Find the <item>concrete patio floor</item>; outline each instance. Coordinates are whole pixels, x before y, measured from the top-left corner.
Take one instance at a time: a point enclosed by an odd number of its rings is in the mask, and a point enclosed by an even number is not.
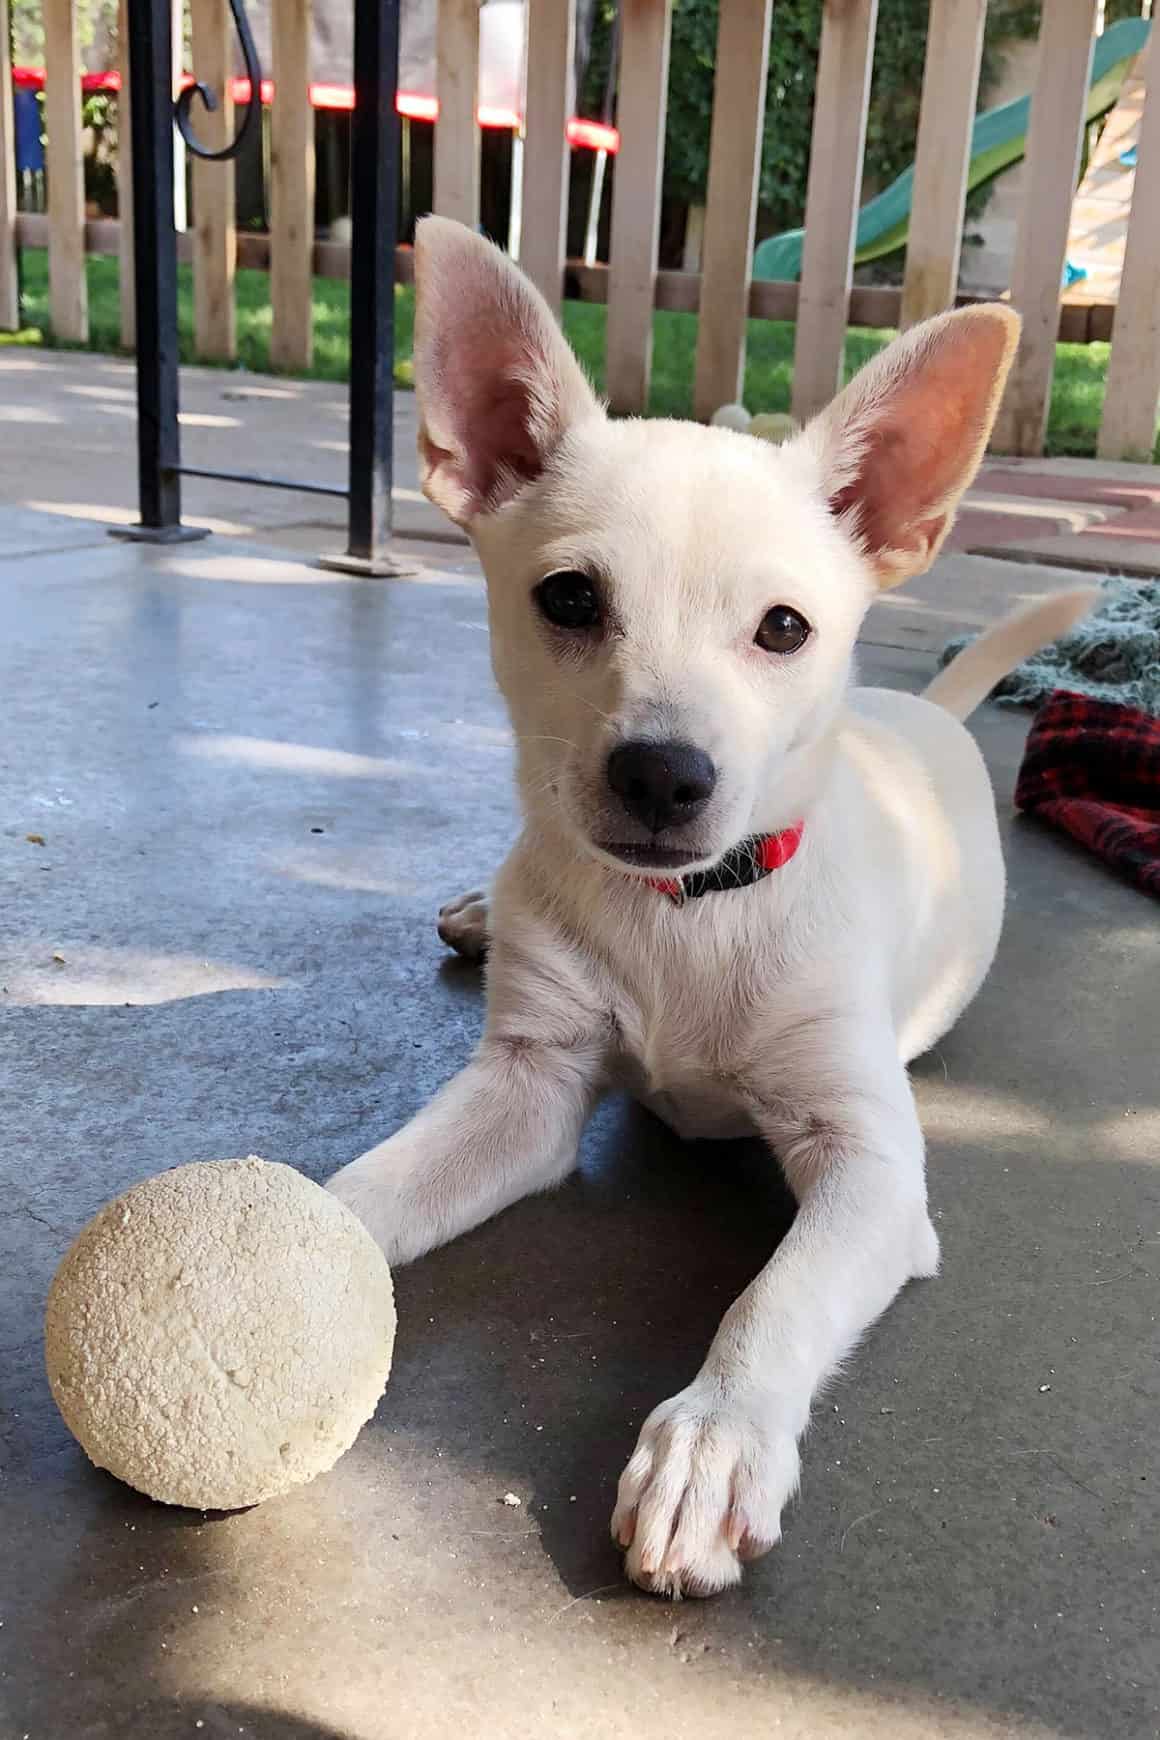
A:
[[[432,925],[438,901],[486,875],[512,834],[509,737],[488,669],[482,587],[464,549],[411,540],[409,580],[349,581],[302,560],[311,518],[293,497],[235,522],[247,534],[164,551],[112,542],[99,522],[130,500],[129,422],[117,452],[70,455],[68,426],[18,424],[0,450],[0,665],[4,698],[0,1054],[8,1139],[0,1153],[0,1740],[226,1740],[444,1740],[448,1730],[489,1737],[950,1740],[1015,1734],[1129,1740],[1160,1734],[1157,1267],[1160,1250],[1160,930],[1155,907],[1068,844],[1010,813],[1026,717],[986,708],[976,722],[997,786],[1012,872],[1009,923],[995,972],[958,1030],[916,1069],[945,1273],[904,1293],[816,1415],[783,1544],[725,1598],[673,1608],[626,1588],[606,1530],[614,1482],[646,1410],[691,1377],[718,1316],[785,1229],[787,1202],[762,1157],[743,1145],[682,1146],[626,1102],[601,1109],[570,1181],[400,1273],[397,1367],[376,1419],[334,1471],[302,1491],[245,1514],[209,1518],[154,1506],[89,1467],[56,1415],[41,1369],[40,1325],[47,1284],[71,1237],[103,1201],[166,1164],[255,1151],[323,1177],[413,1112],[470,1051],[482,1017],[480,977],[445,956]],[[913,593],[871,613],[863,667],[875,681],[921,687],[944,635],[1075,575],[953,554]],[[199,510],[224,521],[220,491]]]
[[[135,520],[135,373],[131,359],[20,347],[0,349],[0,500],[30,500],[56,513],[115,524]],[[951,550],[1050,566],[1147,576],[1160,575],[1160,467],[1071,459],[989,459],[967,497],[949,541]],[[192,466],[271,474],[335,488],[346,484],[347,392],[331,382],[255,376],[239,370],[189,368],[181,371],[183,461]],[[189,477],[184,484],[186,520],[221,534],[260,538],[290,551],[313,553],[340,541],[345,505],[332,498]],[[415,453],[414,399],[402,392],[396,397],[397,442],[394,502],[396,526],[405,537],[425,535],[454,543],[466,542],[419,493]]]

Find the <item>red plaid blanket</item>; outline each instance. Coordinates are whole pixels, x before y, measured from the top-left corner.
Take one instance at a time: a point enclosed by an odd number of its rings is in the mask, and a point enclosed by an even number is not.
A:
[[[1015,804],[1068,833],[1150,893],[1160,899],[1160,719],[1134,708],[1096,700],[1059,689],[1040,707],[1029,735],[1015,793]]]

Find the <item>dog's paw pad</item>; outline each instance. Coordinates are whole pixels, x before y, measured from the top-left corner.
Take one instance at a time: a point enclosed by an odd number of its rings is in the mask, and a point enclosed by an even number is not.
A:
[[[625,1574],[642,1589],[672,1598],[711,1595],[740,1581],[743,1563],[768,1551],[779,1540],[781,1511],[797,1488],[800,1466],[794,1431],[783,1428],[770,1409],[741,1407],[698,1395],[696,1385],[657,1408],[644,1425],[637,1447],[621,1478],[612,1524],[613,1537],[625,1551]]]

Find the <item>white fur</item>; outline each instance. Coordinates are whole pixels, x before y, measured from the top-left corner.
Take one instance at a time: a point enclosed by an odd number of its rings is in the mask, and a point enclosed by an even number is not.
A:
[[[481,241],[432,219],[420,235],[417,365],[428,489],[469,527],[488,579],[494,667],[515,724],[525,829],[491,890],[443,909],[440,934],[471,953],[490,940],[486,1031],[474,1060],[404,1129],[345,1168],[330,1183],[399,1264],[568,1174],[586,1118],[600,1093],[624,1083],[686,1135],[757,1133],[777,1156],[800,1203],[791,1231],[724,1318],[693,1384],[650,1414],[620,1484],[612,1525],[633,1581],[668,1594],[712,1592],[738,1580],[743,1561],[771,1547],[798,1482],[798,1445],[814,1393],[909,1278],[935,1274],[939,1247],[927,1210],[923,1140],[904,1066],[955,1021],[988,972],[1003,917],[1004,875],[990,782],[975,743],[949,711],[922,698],[853,686],[853,643],[875,589],[929,559],[978,460],[1014,340],[1009,314],[955,316],[910,335],[810,429],[780,449],[730,431],[673,423],[609,422],[577,377],[532,290]],[[602,845],[620,824],[603,772],[610,748],[631,736],[682,739],[708,751],[721,777],[704,814],[681,835],[686,867],[709,864],[737,839],[805,819],[803,845],[789,864],[752,887],[675,905]],[[884,451],[873,444],[905,389],[907,424],[927,413],[922,374],[937,353],[967,407],[949,429],[961,458],[923,493],[922,456],[899,455],[901,494],[919,503],[911,524],[892,525],[889,497],[851,497],[851,478],[880,491]],[[536,616],[531,588],[560,568],[598,574],[616,624],[593,645],[562,644]],[[814,626],[805,649],[780,661],[753,644],[754,627],[773,603],[792,605]],[[504,455],[511,422],[489,423],[487,408],[508,386],[526,413],[516,467]],[[519,368],[481,383],[478,343],[495,326]],[[456,419],[455,368],[474,371],[478,417],[470,428]],[[996,355],[977,391],[955,349],[984,339]],[[467,305],[475,350],[459,357],[450,321]],[[997,674],[1010,647],[999,632],[973,660]]]

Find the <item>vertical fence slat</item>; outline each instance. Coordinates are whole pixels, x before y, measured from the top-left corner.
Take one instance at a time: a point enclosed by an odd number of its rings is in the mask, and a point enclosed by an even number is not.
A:
[[[618,113],[620,135],[613,194],[606,341],[606,390],[613,411],[642,414],[647,408],[651,367],[653,306],[659,236],[672,5],[670,0],[622,0],[620,19],[620,59]]]
[[[188,230],[188,154],[184,139],[175,128],[173,136],[174,174],[174,221],[178,233]],[[186,71],[185,26],[187,0],[171,0],[171,32],[173,95],[176,100]]]
[[[272,312],[270,359],[274,367],[293,371],[309,369],[313,355],[313,256],[315,193],[315,153],[314,114],[309,94],[312,0],[274,0],[271,17],[271,44],[274,93],[271,115],[271,181],[270,292]]]
[[[792,406],[794,416],[803,421],[826,405],[840,386],[862,169],[877,0],[824,0],[821,42],[816,83],[795,346]]]
[[[520,218],[520,264],[555,313],[559,314],[564,285],[564,248],[568,219],[568,113],[572,100],[572,61],[576,30],[576,0],[528,0],[528,76],[524,120],[524,177]]]
[[[924,68],[900,325],[904,329],[953,306],[957,288],[965,201],[987,6],[985,0],[931,0]]]
[[[772,0],[722,0],[718,28],[705,221],[702,248],[702,275],[694,389],[694,415],[704,421],[722,404],[738,399],[742,391],[748,297],[763,130]]]
[[[1012,271],[1011,300],[1023,319],[1023,333],[996,424],[992,445],[999,451],[1025,455],[1040,454],[1044,443],[1054,365],[1062,276],[1083,138],[1097,0],[1045,0],[1041,15],[1037,76],[1032,96],[1026,155],[1026,179]]]
[[[1113,330],[1105,399],[1096,453],[1103,459],[1151,459],[1154,450],[1158,401],[1160,397],[1160,221],[1160,93],[1153,84],[1145,103],[1138,140],[1128,232]],[[1153,62],[1160,69],[1160,57],[1153,52]]]
[[[209,162],[193,158],[193,218],[194,336],[197,355],[216,362],[233,361],[236,355],[236,319],[234,291],[236,260],[234,161]],[[199,138],[210,148],[219,149],[234,137],[235,117],[231,86],[233,67],[233,29],[226,0],[191,0],[192,54],[194,75],[216,93],[219,105],[211,114],[196,103],[193,113]]]
[[[474,229],[479,223],[480,141],[477,119],[479,47],[479,0],[437,0],[436,37],[436,92],[439,109],[434,141],[433,208],[439,215],[456,220]]]
[[[19,291],[15,235],[16,201],[16,176],[12,73],[10,50],[9,0],[0,0],[0,330],[15,331],[19,324]]]
[[[44,0],[46,163],[49,227],[49,293],[51,326],[57,338],[78,343],[87,342],[89,328],[84,239],[84,194],[81,125],[81,69],[76,16],[72,0]]]
[[[118,15],[118,58],[120,85],[117,102],[117,152],[116,171],[119,229],[119,281],[120,335],[122,347],[128,351],[136,348],[136,321],[133,236],[132,148],[131,137],[131,85],[129,43],[128,0],[120,0]]]

